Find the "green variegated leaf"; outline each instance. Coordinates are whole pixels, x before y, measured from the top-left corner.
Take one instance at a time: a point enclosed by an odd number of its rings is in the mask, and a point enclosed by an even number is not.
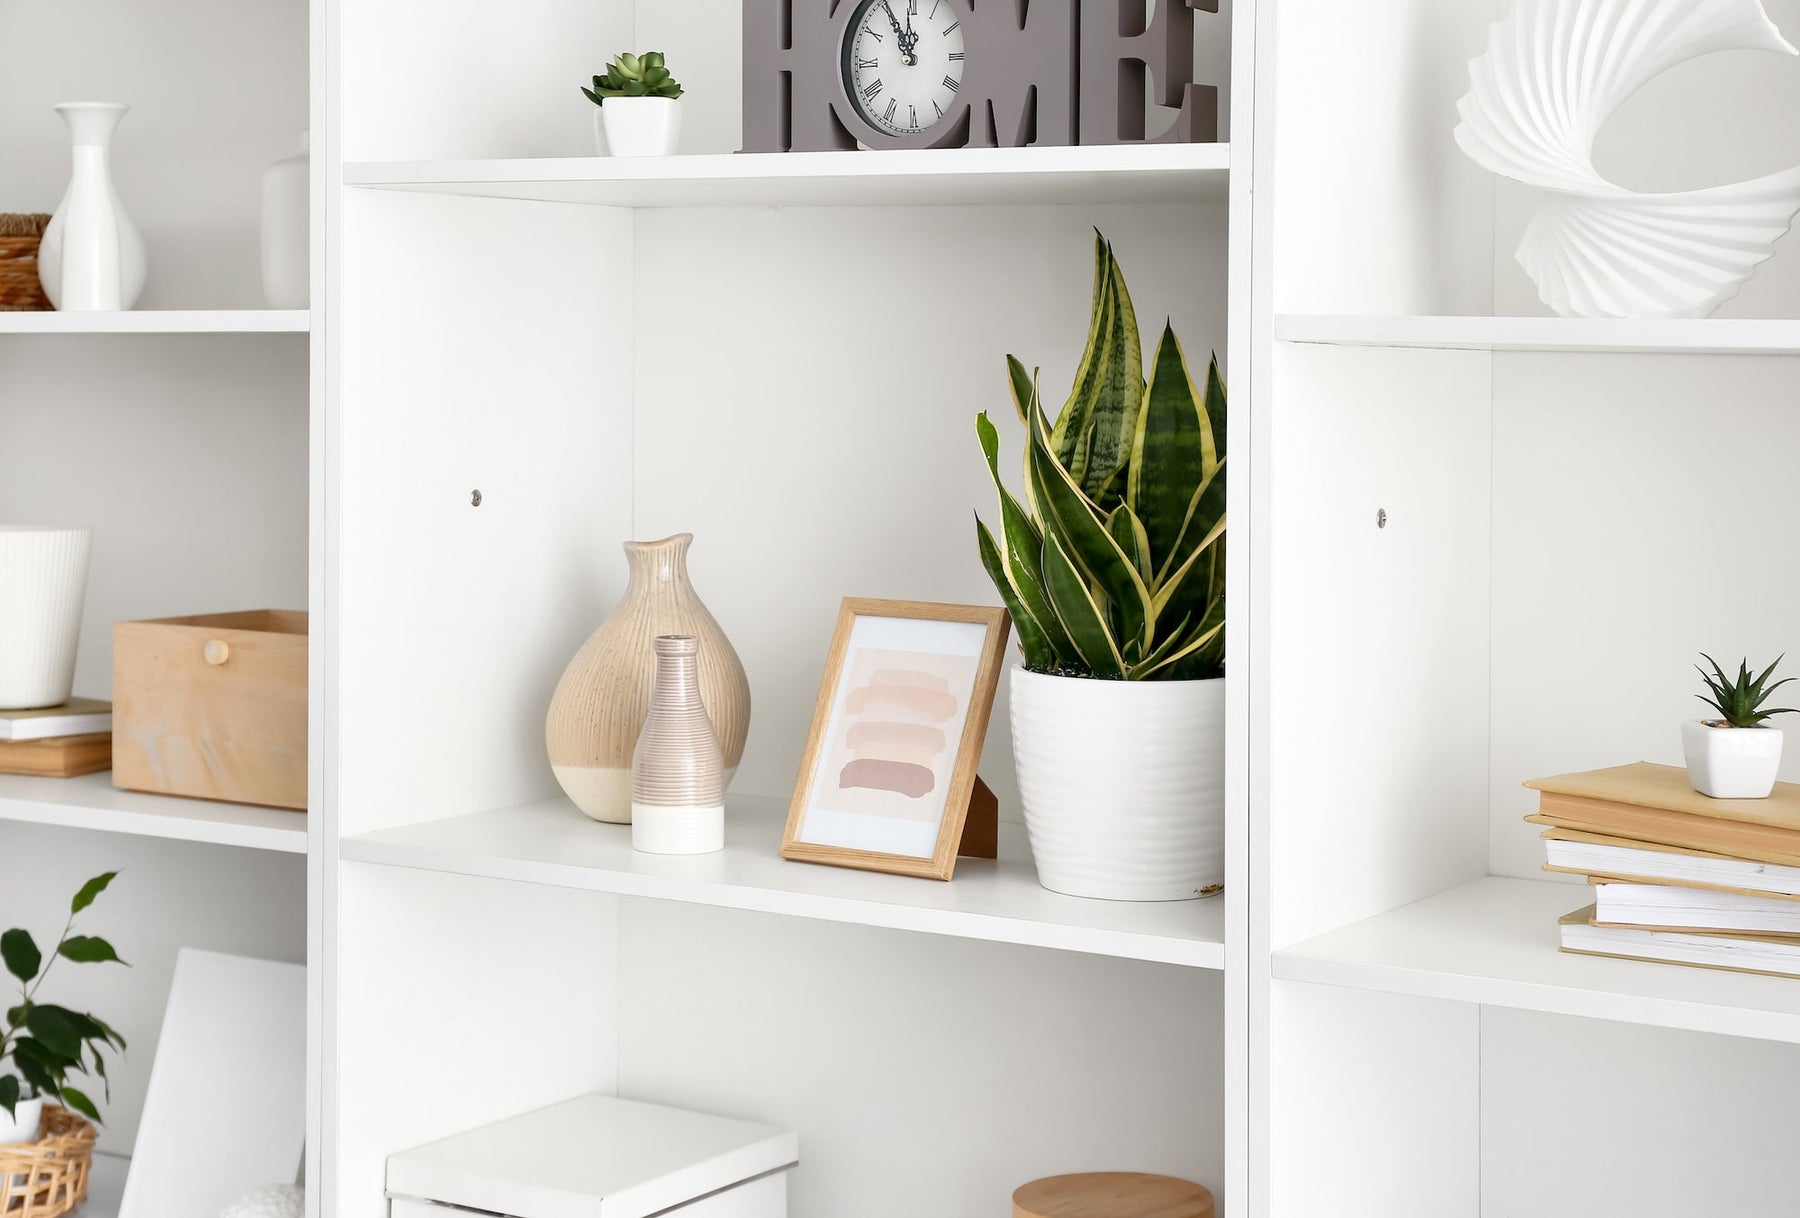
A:
[[[1127,670],[1127,679],[1135,680],[1142,679],[1141,674],[1151,671],[1162,661],[1181,647],[1186,636],[1191,618],[1184,617],[1173,629],[1164,633],[1154,649]]]
[[[1031,462],[1033,492],[1045,525],[1046,539],[1058,533],[1085,581],[1096,583],[1110,600],[1121,606],[1122,617],[1141,626],[1151,618],[1149,590],[1133,564],[1108,531],[1090,503],[1048,449],[1048,428],[1040,409],[1037,426],[1032,429]],[[1061,618],[1061,606],[1053,599]]]
[[[1114,307],[1109,318],[1111,331],[1107,345],[1108,357],[1102,369],[1103,377],[1090,413],[1088,430],[1092,437],[1085,469],[1080,480],[1085,492],[1107,511],[1113,506],[1103,495],[1130,457],[1145,387],[1141,342],[1135,311],[1122,273],[1115,260],[1109,258],[1113,280]]]
[[[1160,556],[1173,552],[1195,488],[1212,472],[1217,462],[1210,450],[1209,430],[1203,424],[1200,401],[1172,327],[1165,325],[1137,422],[1126,499],[1146,528],[1153,553]]]
[[[1052,450],[1063,465],[1073,471],[1073,457],[1080,438],[1087,430],[1104,376],[1103,367],[1108,357],[1107,346],[1113,335],[1113,313],[1116,284],[1112,271],[1112,250],[1096,230],[1094,260],[1094,279],[1089,331],[1083,357],[1078,365],[1071,394],[1056,421],[1050,440]]]
[[[1029,427],[1032,407],[1036,396],[1037,372],[1027,373],[1022,362],[1008,354],[1009,389],[1020,421]]]
[[[1211,653],[1222,649],[1224,625],[1222,601],[1215,612],[1207,617],[1179,649],[1152,666],[1147,666],[1135,679],[1150,679],[1161,673],[1170,674],[1173,679],[1195,679],[1216,675],[1217,661]]]
[[[1211,439],[1215,462],[1222,464],[1227,457],[1227,397],[1225,385],[1220,374],[1216,353],[1209,361],[1205,402],[1205,411],[1207,430]]]
[[[1187,581],[1195,575],[1203,557],[1207,555],[1209,547],[1225,534],[1225,521],[1221,519],[1185,564],[1160,585],[1152,600],[1152,617],[1172,609],[1177,612],[1201,599],[1206,579],[1197,578],[1192,586]]]
[[[1046,538],[1043,562],[1047,592],[1061,622],[1082,660],[1096,677],[1109,678],[1123,675],[1124,661],[1107,630],[1102,611],[1090,594],[1087,584],[1055,533],[1049,533]]]
[[[1048,633],[1041,622],[1032,615],[1008,577],[999,551],[989,530],[978,518],[978,548],[982,563],[1013,619],[1027,667],[1040,672],[1054,671],[1060,664],[1059,658],[1049,642]]]
[[[1150,568],[1151,558],[1147,534],[1142,525],[1127,505],[1122,504],[1114,509],[1107,522],[1108,530],[1147,583],[1152,574]]]
[[[1041,530],[1028,511],[1006,488],[998,471],[999,433],[984,411],[977,419],[978,438],[1000,501],[1004,547],[1000,552],[1007,580],[1031,619],[1043,627],[1048,645],[1059,659],[1073,658],[1073,650],[1059,626],[1042,589],[1041,557],[1043,542]]]
[[[1226,464],[1221,463],[1205,481],[1194,489],[1173,546],[1159,555],[1160,567],[1154,574],[1151,586],[1153,592],[1177,569],[1186,564],[1194,551],[1226,515],[1227,497]]]

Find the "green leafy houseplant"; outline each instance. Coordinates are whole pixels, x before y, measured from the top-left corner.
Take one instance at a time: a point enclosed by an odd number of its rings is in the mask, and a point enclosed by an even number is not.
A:
[[[985,412],[977,418],[978,437],[1000,500],[1000,537],[976,519],[981,561],[1014,619],[1027,669],[1040,673],[1136,681],[1206,679],[1221,675],[1224,661],[1226,492],[1226,395],[1215,357],[1209,364],[1204,395],[1198,390],[1172,326],[1166,322],[1146,381],[1135,309],[1109,242],[1096,232],[1091,325],[1072,392],[1053,425],[1041,405],[1037,374],[1008,356],[1011,397],[1028,434],[1023,499],[1010,493],[998,470],[999,431]]]
[[[12,1117],[21,1098],[42,1097],[56,1100],[98,1122],[101,1116],[88,1095],[68,1082],[72,1075],[90,1075],[99,1080],[109,1102],[110,1091],[102,1049],[124,1051],[126,1040],[96,1016],[38,1001],[36,995],[59,957],[75,963],[124,963],[106,940],[92,936],[71,934],[75,920],[106,889],[117,873],[109,872],[88,880],[72,899],[69,918],[56,945],[46,957],[26,930],[12,929],[0,935],[0,957],[8,973],[20,984],[21,1001],[6,1011],[4,1025],[0,1029],[0,1106]]]
[[[1730,678],[1710,656],[1702,652],[1702,657],[1711,668],[1711,672],[1697,665],[1709,692],[1696,696],[1719,712],[1720,722],[1734,728],[1760,728],[1775,714],[1798,713],[1792,708],[1764,709],[1766,703],[1778,688],[1794,680],[1791,676],[1768,686],[1768,681],[1784,657],[1780,657],[1753,679],[1746,657],[1742,662],[1736,679]]]
[[[604,75],[594,77],[592,88],[583,85],[582,92],[596,105],[602,105],[606,99],[622,97],[650,97],[674,99],[682,96],[684,91],[668,70],[663,53],[654,51],[641,54],[623,53],[610,62]]]

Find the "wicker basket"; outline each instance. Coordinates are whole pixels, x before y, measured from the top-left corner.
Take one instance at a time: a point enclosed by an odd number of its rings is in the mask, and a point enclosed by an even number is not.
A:
[[[87,1198],[89,1173],[96,1136],[94,1127],[86,1118],[46,1103],[42,1113],[39,1141],[30,1144],[0,1145],[0,1218],[55,1218],[68,1213]]]
[[[0,213],[0,311],[46,311],[51,305],[40,284],[37,257],[41,237],[51,218],[49,215]]]

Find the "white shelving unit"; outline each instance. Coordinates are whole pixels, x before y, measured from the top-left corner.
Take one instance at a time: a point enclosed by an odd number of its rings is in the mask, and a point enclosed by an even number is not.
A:
[[[644,159],[577,158],[352,164],[345,167],[345,184],[461,195],[634,207],[1003,205],[1184,202],[1224,199],[1231,153],[1225,143],[1032,149],[898,150],[875,155],[857,151],[786,154],[720,154]]]
[[[131,334],[205,334],[306,333],[310,327],[310,314],[307,310],[231,309],[227,310],[150,310],[104,313],[0,312],[0,334],[50,334],[73,335]]]
[[[1224,968],[1222,903],[1107,903],[1060,896],[1038,886],[1020,825],[1003,825],[1000,860],[961,859],[953,882],[922,884],[903,877],[789,863],[777,857],[786,806],[774,800],[734,800],[728,809],[727,849],[718,854],[693,857],[646,856],[631,849],[628,830],[585,823],[566,800],[558,799],[384,831],[344,840],[339,855],[347,860],[895,929],[1212,969]]]
[[[71,779],[0,777],[0,820],[297,854],[307,853],[306,815],[289,810],[142,794],[115,789],[107,772]]]
[[[120,186],[152,241],[152,311],[108,316],[0,315],[1,516],[91,517],[99,537],[80,692],[105,693],[111,621],[255,604],[312,609],[311,811],[294,814],[116,793],[104,781],[0,781],[0,854],[44,862],[0,889],[0,925],[50,906],[85,874],[116,865],[137,948],[124,1031],[138,1030],[103,1150],[129,1152],[162,997],[143,981],[186,943],[310,961],[309,1218],[385,1218],[388,1155],[591,1091],[770,1121],[800,1132],[794,1218],[987,1218],[1027,1178],[1102,1166],[1174,1172],[1217,1188],[1226,1218],[1788,1213],[1800,1166],[1774,1136],[1800,1076],[1800,983],[1558,954],[1555,923],[1582,891],[1542,877],[1524,778],[1640,758],[1674,762],[1692,652],[1791,653],[1800,579],[1778,558],[1800,515],[1782,495],[1800,439],[1792,360],[1800,351],[1800,266],[1788,245],[1717,319],[1649,322],[1546,318],[1510,257],[1532,201],[1466,161],[1450,136],[1465,71],[1503,2],[1236,0],[1201,22],[1201,77],[1228,82],[1229,141],[1214,145],[737,155],[741,0],[519,0],[501,24],[472,0],[317,0],[271,8],[166,0],[124,33],[181,33],[180,51],[97,61],[147,120],[121,129]],[[1195,905],[1109,905],[1038,888],[1021,834],[1004,699],[981,768],[1002,796],[1003,854],[942,884],[782,862],[775,845],[840,597],[991,602],[968,522],[993,501],[971,420],[1004,409],[1003,355],[1041,366],[1053,401],[1079,358],[1094,228],[1113,238],[1146,326],[1169,316],[1192,358],[1217,350],[1232,388],[1227,895]],[[621,541],[692,530],[694,582],[746,661],[757,709],[720,856],[655,860],[561,800],[542,756],[541,721],[560,669],[622,590]],[[1800,139],[1800,84],[1749,62],[1705,64],[1649,87],[1608,129],[1617,169],[1655,179],[1675,149],[1719,181],[1776,163],[1761,137]],[[575,84],[622,47],[664,48],[688,87],[681,157],[597,160]],[[297,313],[254,309],[254,173],[313,129],[315,308]],[[32,127],[78,78],[47,55],[0,88],[0,187],[49,207],[62,180],[60,132]],[[29,46],[89,46],[64,8],[33,6]],[[1757,119],[1717,127],[1682,100],[1695,87]],[[1769,0],[1792,37],[1800,0]]]
[[[1790,355],[1800,353],[1800,320],[1721,318],[1690,320],[1598,319],[1536,317],[1284,315],[1276,318],[1275,335],[1282,342],[1358,347],[1527,352],[1700,355]]]

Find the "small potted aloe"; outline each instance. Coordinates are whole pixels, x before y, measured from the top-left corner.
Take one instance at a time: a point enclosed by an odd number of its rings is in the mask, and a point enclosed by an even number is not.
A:
[[[999,496],[999,536],[977,521],[980,558],[1014,620],[1024,661],[1010,683],[1015,757],[1026,823],[1042,885],[1060,893],[1121,900],[1175,900],[1210,895],[1223,887],[1226,396],[1214,359],[1201,393],[1171,326],[1165,324],[1146,381],[1135,310],[1111,246],[1097,233],[1091,327],[1073,392],[1053,424],[1042,407],[1036,375],[1008,357],[1013,402],[1027,433],[1024,498],[1012,495],[998,472],[998,430],[985,413],[976,421],[980,443]]]
[[[103,1051],[124,1051],[126,1041],[98,1017],[38,1000],[38,992],[59,958],[75,963],[124,963],[105,939],[72,933],[75,919],[107,888],[117,873],[109,872],[88,880],[74,896],[67,923],[54,947],[45,954],[25,929],[11,929],[0,935],[0,961],[19,987],[19,1001],[6,1010],[0,1026],[0,1145],[36,1142],[45,1099],[55,1100],[97,1122],[100,1118],[96,1105],[86,1092],[70,1083],[71,1076],[88,1075],[99,1082],[103,1095],[111,1100]]]
[[[667,67],[663,53],[654,51],[641,54],[623,53],[610,62],[604,75],[594,77],[592,87],[582,86],[582,91],[595,106],[595,140],[602,155],[625,157],[663,156],[674,153],[678,141],[681,117],[679,100],[684,92]]]
[[[1688,774],[1695,791],[1714,798],[1761,799],[1772,794],[1783,751],[1783,732],[1766,722],[1775,715],[1796,712],[1791,708],[1765,708],[1774,691],[1795,678],[1787,678],[1768,684],[1783,656],[1753,678],[1746,657],[1736,677],[1729,677],[1709,655],[1701,654],[1712,672],[1698,666],[1708,691],[1696,696],[1718,712],[1719,718],[1683,722],[1683,743]]]

